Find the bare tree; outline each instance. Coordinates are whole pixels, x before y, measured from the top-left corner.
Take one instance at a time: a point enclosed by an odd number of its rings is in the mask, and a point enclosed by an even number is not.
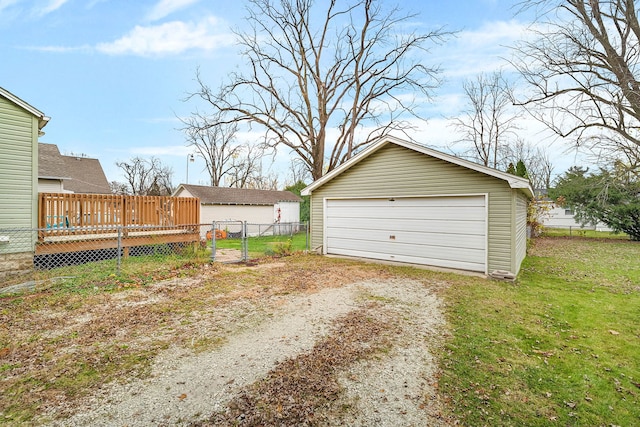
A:
[[[116,181],[111,181],[109,185],[112,193],[118,195],[125,195],[130,194],[129,192],[129,188],[128,184]]]
[[[558,135],[568,138],[577,146],[592,149],[600,155],[604,153],[616,158],[622,157],[633,168],[640,166],[640,30],[635,0],[526,0],[521,3],[523,10],[535,10],[538,24],[534,40],[522,42],[516,46],[516,59],[513,63],[528,83],[531,91],[521,102],[540,120]]]
[[[236,142],[236,137],[238,126],[237,122],[223,123],[219,112],[212,117],[196,112],[186,119],[181,119],[184,125],[183,130],[187,140],[187,145],[194,148],[198,156],[204,159],[210,179],[211,186],[220,186],[224,176],[237,169],[236,161],[241,154],[244,148]]]
[[[246,144],[239,147],[232,159],[232,161],[225,179],[228,187],[243,188],[257,188],[261,186],[256,183],[261,181],[262,175],[262,165],[261,161],[265,150],[260,146]]]
[[[499,168],[502,170],[507,170],[509,164],[515,165],[520,161],[524,162],[527,171],[527,175],[534,189],[548,189],[551,184],[551,178],[554,167],[547,151],[542,146],[535,146],[521,139],[517,139],[515,142],[502,146],[500,155]]]
[[[116,166],[122,169],[126,180],[129,194],[138,195],[170,195],[172,192],[172,185],[171,180],[173,172],[169,166],[162,165],[161,161],[157,158],[153,157],[146,159],[139,157],[135,157],[126,162],[116,162]]]
[[[332,0],[314,5],[314,0],[249,0],[248,19],[250,31],[236,33],[250,71],[232,75],[230,83],[222,88],[222,95],[211,90],[198,74],[199,90],[193,94],[210,104],[214,110],[229,114],[231,118],[222,120],[258,125],[265,131],[264,142],[269,147],[286,146],[303,161],[314,179],[335,168],[376,137],[397,130],[406,130],[410,126],[404,118],[415,116],[415,106],[429,99],[433,88],[439,84],[437,67],[425,65],[425,57],[414,53],[426,51],[429,44],[442,42],[449,34],[440,28],[424,35],[408,30],[413,14],[402,14],[398,8],[384,9],[382,0],[353,0],[349,3]],[[327,136],[330,130],[337,133],[328,143]]]
[[[473,147],[469,150],[470,157],[480,162],[486,166],[497,168],[500,162],[500,154],[503,148],[515,134],[516,121],[521,115],[512,108],[512,87],[501,73],[497,72],[489,75],[481,74],[473,80],[466,80],[463,85],[468,104],[461,117],[455,118],[453,124],[462,135],[461,139],[456,142],[472,143]]]
[[[294,185],[300,182],[306,183],[310,183],[312,181],[311,176],[303,161],[299,158],[294,158],[290,160],[289,170],[289,174],[287,180],[288,185]]]

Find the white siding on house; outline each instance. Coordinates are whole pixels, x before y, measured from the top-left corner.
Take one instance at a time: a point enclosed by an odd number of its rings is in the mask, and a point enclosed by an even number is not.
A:
[[[246,221],[255,224],[271,224],[274,222],[273,213],[273,206],[233,205],[202,205],[200,213],[201,219],[201,223],[210,223],[213,221]]]
[[[44,179],[40,178],[38,181],[38,192],[41,193],[62,193],[60,192],[71,193],[68,191],[64,191],[63,186],[63,180],[48,179]]]
[[[552,207],[547,214],[542,218],[542,222],[545,227],[554,228],[579,228],[594,229],[598,231],[611,231],[613,230],[602,223],[592,224],[581,224],[576,220],[573,212],[568,208],[557,206],[550,202],[540,202],[542,203],[546,203]]]
[[[280,202],[274,205],[274,220],[279,220],[280,223],[293,223],[300,222],[300,202]]]

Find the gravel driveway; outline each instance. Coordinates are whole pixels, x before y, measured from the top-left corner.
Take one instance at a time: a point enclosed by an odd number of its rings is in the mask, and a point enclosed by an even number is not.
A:
[[[414,280],[393,278],[366,281],[336,288],[328,288],[312,294],[285,296],[282,304],[254,327],[232,336],[217,349],[196,355],[171,347],[158,357],[149,378],[109,386],[89,399],[85,407],[79,409],[73,417],[50,424],[58,426],[168,426],[207,423],[211,414],[224,412],[228,402],[249,386],[257,382],[284,361],[310,351],[319,340],[332,333],[332,322],[356,310],[370,310],[373,318],[384,310],[386,318],[392,318],[398,331],[389,349],[340,369],[336,374],[344,391],[334,406],[344,408],[341,418],[334,423],[358,426],[403,426],[446,425],[434,386],[436,382],[436,364],[431,352],[439,344],[445,328],[440,301],[424,284]]]

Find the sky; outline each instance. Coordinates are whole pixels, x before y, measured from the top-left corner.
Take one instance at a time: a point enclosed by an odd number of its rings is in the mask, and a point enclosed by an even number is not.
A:
[[[40,141],[57,145],[62,153],[98,158],[109,181],[125,181],[116,163],[134,158],[155,156],[172,168],[174,185],[186,182],[188,173],[189,183],[207,185],[208,179],[202,158],[190,163],[186,160],[193,150],[186,146],[181,120],[195,110],[195,104],[185,101],[189,93],[196,91],[195,75],[198,68],[204,81],[215,87],[244,65],[232,29],[243,29],[248,2],[241,0],[0,0],[0,86],[22,99],[51,118]],[[445,151],[458,137],[449,122],[465,108],[462,81],[473,78],[480,72],[490,72],[506,66],[504,58],[510,56],[508,46],[523,35],[528,24],[526,16],[514,14],[513,1],[491,0],[398,0],[401,10],[417,12],[415,27],[425,32],[442,27],[458,33],[444,45],[425,54],[425,63],[441,65],[443,85],[434,92],[434,100],[420,112],[427,120],[413,136],[417,142]],[[524,119],[520,131],[527,140],[548,147],[557,174],[582,161],[560,141],[556,141],[543,134],[540,124]],[[280,149],[276,156],[263,159],[263,171],[281,174],[281,185],[286,184],[290,154]]]

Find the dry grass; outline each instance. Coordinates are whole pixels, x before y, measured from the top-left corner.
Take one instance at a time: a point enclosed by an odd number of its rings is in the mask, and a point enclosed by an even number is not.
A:
[[[400,333],[399,327],[390,317],[385,315],[378,303],[370,303],[369,305],[346,315],[334,322],[334,330],[330,335],[319,342],[308,352],[282,362],[268,374],[266,378],[246,388],[228,404],[226,411],[212,416],[207,422],[194,424],[200,426],[261,426],[265,425],[296,426],[305,425],[312,426],[334,424],[340,419],[342,412],[340,407],[336,408],[334,402],[339,401],[343,387],[339,384],[337,373],[340,369],[386,349],[392,345],[392,337]]]
[[[95,282],[92,291],[73,292],[63,281],[42,292],[0,298],[0,405],[0,423],[16,425],[41,419],[49,415],[53,417],[69,415],[79,401],[104,384],[119,379],[147,375],[154,356],[160,351],[172,345],[189,348],[196,352],[213,348],[226,340],[230,335],[252,326],[279,303],[281,295],[310,292],[376,277],[390,277],[388,268],[313,256],[292,256],[281,261],[265,260],[252,267],[214,264],[188,265],[170,278],[156,283],[136,280],[125,286],[113,286]]]

